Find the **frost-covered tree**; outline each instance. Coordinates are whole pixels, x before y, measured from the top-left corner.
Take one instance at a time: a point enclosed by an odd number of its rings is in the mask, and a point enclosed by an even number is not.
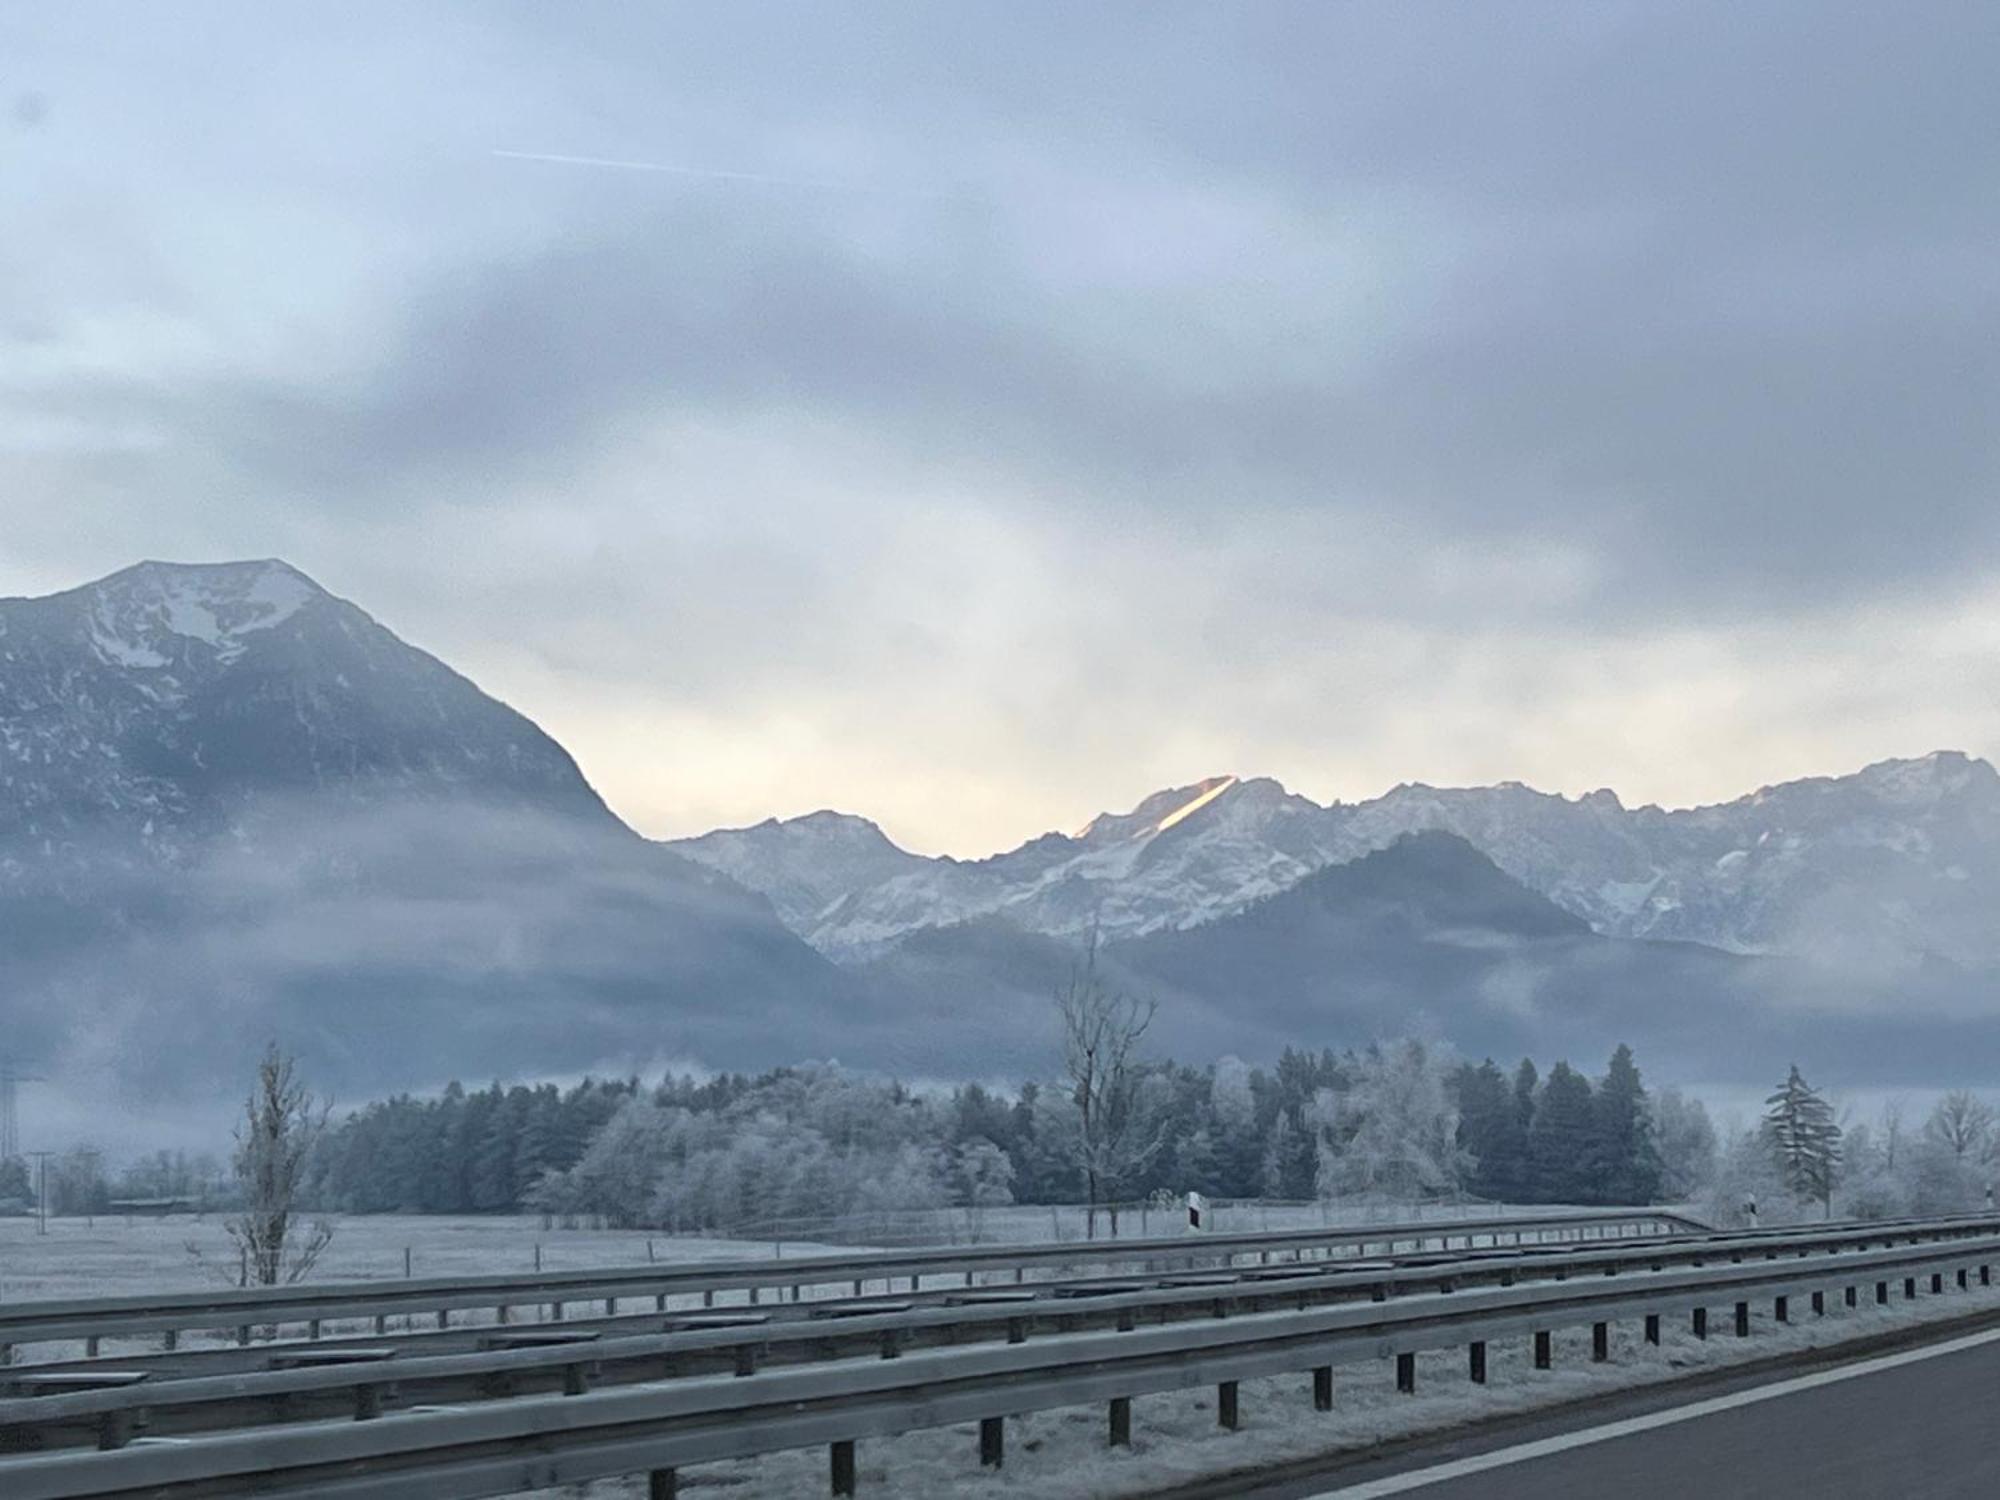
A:
[[[1660,1161],[1660,1197],[1667,1202],[1691,1202],[1705,1193],[1713,1182],[1718,1164],[1717,1134],[1701,1101],[1684,1096],[1671,1086],[1655,1092],[1648,1101],[1652,1136]]]
[[[1014,1203],[1013,1183],[1015,1170],[1007,1154],[991,1141],[981,1138],[963,1142],[955,1151],[953,1176],[955,1190],[961,1203],[974,1209],[1005,1206]]]
[[[1359,1194],[1410,1203],[1456,1190],[1475,1164],[1458,1140],[1459,1114],[1440,1055],[1417,1040],[1404,1040],[1373,1047],[1352,1065],[1345,1086],[1321,1093],[1318,1110],[1320,1128],[1317,1188],[1323,1199]]]
[[[1793,1195],[1802,1201],[1821,1203],[1828,1218],[1841,1162],[1841,1131],[1830,1106],[1806,1081],[1794,1063],[1784,1084],[1767,1099],[1764,1127],[1782,1179]]]
[[[1927,1120],[1924,1129],[1925,1138],[1950,1153],[1956,1162],[1969,1166],[1987,1163],[1993,1157],[1995,1141],[1995,1116],[1991,1107],[1968,1091],[1954,1090],[1943,1095]]]
[[[1135,1177],[1162,1145],[1162,1136],[1141,1106],[1141,1071],[1137,1050],[1155,1015],[1157,1004],[1110,988],[1097,971],[1097,938],[1093,931],[1082,958],[1054,999],[1061,1031],[1063,1064],[1075,1119],[1075,1147],[1086,1194],[1088,1234],[1094,1238],[1099,1205],[1115,1197],[1121,1187],[1135,1186]],[[1117,1228],[1114,1208],[1111,1232]]]
[[[1718,1226],[1743,1226],[1751,1222],[1752,1204],[1760,1224],[1789,1223],[1799,1219],[1803,1205],[1791,1192],[1772,1144],[1770,1128],[1760,1122],[1755,1128],[1732,1132],[1720,1153],[1704,1217]]]
[[[329,1105],[315,1097],[297,1076],[295,1060],[272,1043],[259,1063],[255,1085],[246,1103],[244,1121],[238,1126],[233,1166],[243,1206],[224,1226],[239,1255],[238,1279],[242,1284],[267,1286],[298,1282],[308,1275],[333,1237],[332,1225],[322,1218],[303,1228],[299,1223],[300,1191],[308,1158],[325,1129]]]

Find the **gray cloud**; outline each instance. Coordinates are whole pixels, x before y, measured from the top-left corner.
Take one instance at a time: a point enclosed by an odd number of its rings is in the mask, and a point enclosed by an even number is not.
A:
[[[102,57],[88,5],[15,27],[0,96],[46,99],[35,128],[0,137],[15,173],[0,252],[0,442],[18,571],[39,582],[140,551],[287,553],[381,613],[476,643],[506,632],[551,666],[729,714],[847,673],[851,695],[966,692],[1014,703],[1006,733],[1065,718],[1107,675],[1121,680],[1128,737],[1165,734],[1171,676],[1194,667],[1353,692],[1322,660],[1327,640],[1426,639],[1407,659],[1457,674],[1501,632],[1527,653],[1562,635],[1726,632],[1756,643],[1787,623],[1984,589],[2000,560],[1991,415],[2000,399],[2000,190],[1989,103],[2000,40],[1981,6],[1801,4],[1755,7],[1357,5],[658,10],[498,5],[449,17],[360,9],[335,22],[282,11],[211,27],[129,15]],[[1019,604],[1068,626],[1052,643],[1007,623],[995,653],[906,595],[928,508],[962,507],[1007,570],[1049,582]],[[658,162],[773,181],[675,179],[493,158],[495,148]],[[1262,722],[1276,742],[1327,734],[1282,703]],[[1190,742],[1221,747],[1256,735],[1219,711]],[[425,592],[410,549],[453,579],[448,601]],[[818,710],[822,737],[873,715]]]

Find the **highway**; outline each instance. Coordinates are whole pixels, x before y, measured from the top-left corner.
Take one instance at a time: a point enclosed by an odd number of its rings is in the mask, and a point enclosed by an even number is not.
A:
[[[1253,1492],[1252,1500],[1371,1500],[1407,1494],[1421,1500],[1547,1500],[1607,1496],[1623,1500],[1730,1500],[1796,1496],[1819,1500],[1966,1500],[2000,1496],[2000,1441],[1996,1441],[1995,1392],[2000,1390],[2000,1329],[1909,1351],[1633,1415],[1597,1413],[1575,1425],[1454,1457],[1420,1449],[1377,1470],[1349,1469],[1345,1484],[1295,1482]],[[1659,1393],[1638,1396],[1637,1405],[1657,1404]]]

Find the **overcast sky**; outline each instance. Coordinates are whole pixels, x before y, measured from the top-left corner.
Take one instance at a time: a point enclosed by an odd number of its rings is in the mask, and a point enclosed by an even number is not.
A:
[[[2000,11],[1968,4],[1306,4],[980,5],[101,5],[0,0],[0,593],[46,593],[136,561],[281,555],[539,720],[638,827],[662,835],[833,806],[869,813],[912,848],[979,854],[1208,773],[1272,774],[1317,799],[1367,797],[1400,780],[1496,781],[1683,804],[1935,747],[2000,749]]]

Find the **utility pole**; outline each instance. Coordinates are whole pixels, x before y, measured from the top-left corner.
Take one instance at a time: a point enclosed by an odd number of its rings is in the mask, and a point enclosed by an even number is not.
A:
[[[49,1157],[55,1153],[48,1150],[39,1150],[26,1153],[37,1160],[37,1197],[38,1235],[47,1235],[47,1181],[46,1164]]]

